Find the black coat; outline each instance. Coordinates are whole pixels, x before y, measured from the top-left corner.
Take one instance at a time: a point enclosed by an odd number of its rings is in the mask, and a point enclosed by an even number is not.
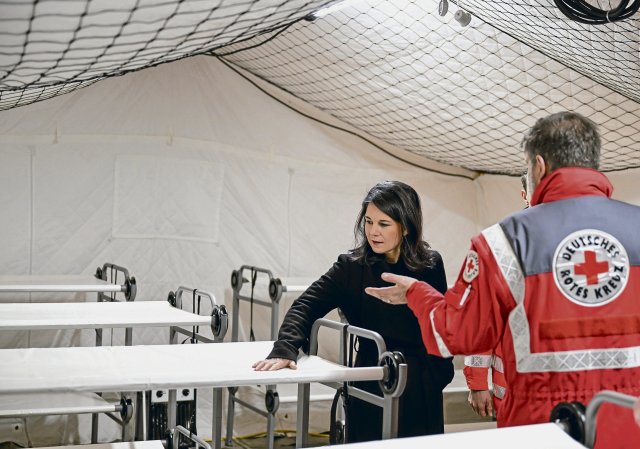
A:
[[[348,255],[342,254],[328,272],[310,286],[292,305],[284,319],[272,351],[268,357],[296,360],[299,348],[307,346],[312,324],[335,308],[340,308],[350,324],[378,332],[384,338],[388,351],[401,351],[407,360],[408,372],[407,386],[400,401],[398,436],[402,437],[440,433],[444,431],[442,403],[442,389],[453,379],[453,365],[451,360],[428,355],[421,338],[420,328],[417,320],[407,305],[390,305],[364,293],[364,287],[380,287],[390,285],[382,280],[380,276],[384,271],[409,276],[429,283],[443,294],[446,290],[446,281],[443,263],[439,253],[435,253],[435,267],[416,272],[411,272],[401,260],[394,265],[381,260],[368,265],[350,259]],[[381,439],[382,412],[378,407],[351,397],[347,412],[348,442]],[[374,343],[364,339],[358,339],[356,365],[361,366],[377,365],[377,350]],[[359,382],[356,386],[381,395],[377,382]]]

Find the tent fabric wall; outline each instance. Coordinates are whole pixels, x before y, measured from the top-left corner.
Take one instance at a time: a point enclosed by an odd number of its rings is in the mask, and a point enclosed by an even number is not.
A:
[[[0,184],[3,217],[0,234],[5,251],[0,253],[2,271],[9,274],[90,274],[107,260],[128,268],[138,281],[138,300],[164,300],[168,292],[183,284],[211,291],[221,301],[229,299],[230,272],[244,263],[271,269],[276,276],[316,278],[327,270],[340,254],[353,246],[353,225],[363,197],[372,185],[383,179],[400,179],[414,186],[423,199],[426,237],[444,256],[450,276],[458,267],[453,255],[463,252],[464,243],[451,235],[471,235],[475,230],[474,185],[467,179],[429,173],[404,163],[384,153],[359,138],[309,120],[257,90],[252,85],[212,58],[198,57],[104,81],[68,95],[0,113],[0,154],[3,174]],[[30,436],[36,444],[66,443],[89,436],[60,432],[60,441],[51,441],[49,434],[40,438],[32,428]],[[133,333],[138,343],[165,343],[166,333],[144,330]],[[199,425],[206,436],[211,430],[203,413]],[[83,333],[83,344],[92,344],[91,333]],[[113,341],[122,343],[122,336],[117,332]]]
[[[429,172],[404,163],[352,135],[331,128],[304,117],[258,90],[214,58],[197,57],[107,80],[63,96],[0,113],[0,203],[2,207],[0,267],[1,274],[90,274],[106,260],[127,267],[138,280],[138,300],[164,300],[168,292],[183,284],[213,292],[220,302],[229,299],[230,272],[244,263],[271,269],[276,276],[316,278],[327,270],[340,254],[353,246],[353,225],[362,199],[372,184],[385,179],[398,179],[413,185],[422,197],[426,239],[443,255],[449,282],[454,281],[472,235],[491,222],[521,207],[517,178],[486,175],[475,181]],[[87,440],[87,433],[60,432],[52,442],[51,434],[34,434],[35,444],[57,444]],[[632,174],[621,173],[614,175],[624,197],[637,201]],[[140,343],[165,343],[165,332],[137,331],[133,338]],[[207,414],[200,414],[199,426],[205,437],[211,433]],[[8,336],[0,334],[0,345],[14,344]],[[90,333],[84,333],[83,344],[92,344]],[[116,334],[113,341],[122,343],[121,334]]]
[[[524,207],[520,194],[521,188],[521,183],[518,177],[513,177],[498,175],[482,175],[474,181],[476,192],[476,199],[478,207],[477,225],[479,230],[483,229],[500,220],[506,216]],[[614,187],[613,195],[614,199],[640,205],[640,194],[638,190],[640,169],[632,169],[618,172],[610,172],[606,174]],[[458,261],[462,262],[461,256]]]

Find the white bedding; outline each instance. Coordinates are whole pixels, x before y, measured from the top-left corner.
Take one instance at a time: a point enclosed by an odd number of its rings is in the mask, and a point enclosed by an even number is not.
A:
[[[167,326],[203,326],[211,324],[211,316],[203,316],[175,308],[165,301],[140,301],[138,302],[101,302],[79,303],[0,303],[0,330],[32,330],[94,328],[142,327]]]
[[[584,449],[586,448],[574,440],[557,425],[552,423],[534,425],[492,429],[419,437],[406,438],[341,445],[338,447],[346,449],[440,449],[467,448],[518,449]]]
[[[112,292],[119,292],[123,291],[122,285],[113,284],[90,275],[64,275],[48,276],[44,275],[40,276],[36,275],[11,275],[9,276],[0,276],[0,292],[101,292],[105,293]]]
[[[383,367],[348,368],[325,360],[316,356],[304,356],[299,358],[297,370],[286,369],[278,371],[256,372],[251,367],[252,363],[265,357],[271,350],[273,342],[261,342],[243,342],[219,344],[207,344],[89,347],[7,349],[2,351],[3,362],[0,371],[0,393],[90,391],[131,391],[183,387],[218,387],[290,383],[335,382],[363,380],[378,380],[383,378]]]

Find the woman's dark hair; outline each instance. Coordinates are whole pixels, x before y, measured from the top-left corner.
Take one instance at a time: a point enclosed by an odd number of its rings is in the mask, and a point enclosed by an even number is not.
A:
[[[362,206],[354,227],[355,247],[350,253],[352,259],[368,264],[383,259],[384,254],[377,254],[371,249],[365,234],[365,218],[367,207],[371,202],[379,209],[402,226],[402,230],[406,232],[401,241],[400,256],[408,268],[413,271],[433,267],[435,263],[435,252],[431,250],[429,244],[422,239],[422,216],[420,198],[414,189],[407,184],[397,181],[383,181],[372,187],[362,202]]]

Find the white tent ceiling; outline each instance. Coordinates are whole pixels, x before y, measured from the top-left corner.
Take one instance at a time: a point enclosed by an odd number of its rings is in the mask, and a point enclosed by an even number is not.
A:
[[[463,27],[452,18],[458,6],[451,4],[447,16],[439,17],[437,0],[358,0],[327,16],[311,21],[303,18],[334,1],[219,0],[215,2],[199,0],[172,1],[148,0],[67,2],[63,0],[31,1],[0,0],[0,109],[11,108],[62,94],[102,79],[197,54],[212,54],[269,82],[334,117],[362,134],[426,159],[475,171],[515,174],[523,170],[520,143],[523,132],[540,116],[563,109],[580,111],[600,125],[604,139],[603,170],[619,170],[640,166],[639,41],[637,17],[611,24],[592,26],[568,20],[549,0],[507,1],[466,0],[458,4],[474,16],[469,27]]]

